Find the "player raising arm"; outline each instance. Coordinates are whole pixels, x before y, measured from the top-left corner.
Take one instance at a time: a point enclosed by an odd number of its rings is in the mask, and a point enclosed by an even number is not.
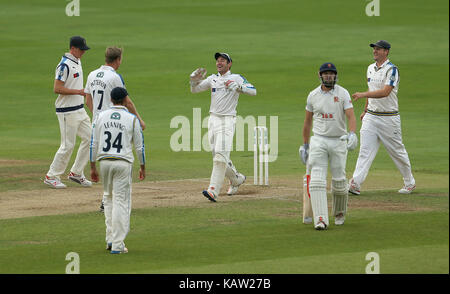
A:
[[[246,177],[237,171],[230,158],[230,154],[233,142],[236,119],[236,111],[239,95],[242,93],[253,96],[256,95],[256,88],[240,75],[231,73],[232,59],[227,53],[218,53],[215,54],[217,74],[213,74],[206,78],[206,70],[202,68],[197,69],[190,75],[190,85],[192,94],[207,90],[211,90],[211,96],[210,115],[208,125],[208,135],[213,157],[213,168],[208,189],[203,191],[202,194],[211,201],[216,202],[218,196],[225,176],[230,182],[230,186],[227,192],[230,196],[236,193],[240,185],[244,183]]]

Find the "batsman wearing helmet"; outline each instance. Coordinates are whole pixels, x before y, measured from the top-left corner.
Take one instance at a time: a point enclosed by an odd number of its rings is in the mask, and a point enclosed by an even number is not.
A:
[[[256,88],[240,75],[231,73],[232,60],[228,53],[215,53],[217,73],[205,78],[207,71],[203,68],[198,68],[191,74],[190,79],[191,92],[196,93],[207,90],[211,90],[211,98],[210,115],[208,125],[208,136],[212,151],[213,157],[213,168],[208,189],[203,191],[202,194],[211,201],[216,202],[218,196],[225,177],[230,181],[230,186],[227,192],[228,196],[236,193],[240,185],[244,183],[246,177],[237,171],[230,158],[230,154],[233,142],[236,118],[236,111],[239,95],[242,93],[253,96],[256,95]]]
[[[303,144],[299,150],[302,161],[307,167],[307,172],[311,172],[308,187],[313,215],[314,229],[321,230],[327,229],[329,222],[326,190],[328,165],[329,163],[332,176],[333,213],[335,217],[335,224],[340,226],[344,223],[347,206],[348,195],[346,175],[345,171],[347,155],[347,150],[354,150],[359,142],[355,134],[356,122],[349,92],[344,88],[336,84],[337,80],[337,69],[333,63],[324,63],[319,70],[319,77],[322,84],[308,94],[303,131]],[[349,125],[347,134],[346,117]],[[311,127],[314,135],[310,137]]]

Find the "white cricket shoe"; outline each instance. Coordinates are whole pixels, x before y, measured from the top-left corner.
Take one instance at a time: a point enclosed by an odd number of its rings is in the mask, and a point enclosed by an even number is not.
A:
[[[345,220],[345,215],[343,213],[339,213],[339,214],[335,216],[335,225],[343,225]]]
[[[202,191],[202,194],[209,200],[213,202],[217,202],[217,196],[214,191],[213,191],[209,189],[207,190]]]
[[[349,189],[348,191],[353,194],[356,195],[360,195],[360,189],[356,184],[353,179],[353,178],[349,180]]]
[[[322,217],[319,217],[319,222],[315,225],[315,229],[318,230],[326,230],[327,228],[327,224],[323,221]]]
[[[416,185],[414,184],[412,185],[406,185],[398,191],[398,193],[405,194],[410,194],[416,187]]]
[[[66,185],[62,183],[59,177],[48,177],[46,174],[44,181],[44,183],[55,189],[63,189],[67,187]]]
[[[243,184],[245,182],[246,178],[246,176],[240,173],[239,172],[238,177],[237,181],[239,183],[235,186],[231,185],[231,181],[230,184],[230,186],[226,194],[230,196],[235,194],[238,190],[239,186]]]
[[[70,172],[68,176],[68,180],[69,179],[79,184],[84,187],[90,187],[92,186],[92,182],[86,179],[84,175],[78,175],[72,172]]]
[[[112,250],[111,249],[110,254],[124,254],[128,253],[128,250],[125,246],[124,249],[122,251],[118,250]]]

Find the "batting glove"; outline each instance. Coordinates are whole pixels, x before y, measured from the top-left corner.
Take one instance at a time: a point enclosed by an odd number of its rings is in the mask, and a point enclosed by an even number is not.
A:
[[[353,150],[357,147],[358,141],[356,134],[353,132],[349,132],[348,135],[344,135],[339,138],[344,141],[346,140],[347,142],[347,149],[349,150]]]
[[[190,80],[193,82],[198,82],[206,77],[207,70],[203,68],[198,68],[193,72],[192,72],[190,76]]]
[[[299,154],[301,159],[304,165],[305,164],[306,166],[307,159],[308,161],[309,151],[309,145],[310,144],[306,143],[300,147],[299,150]]]

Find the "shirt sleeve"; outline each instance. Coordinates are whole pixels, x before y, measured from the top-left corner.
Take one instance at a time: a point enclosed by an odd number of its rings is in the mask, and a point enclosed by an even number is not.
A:
[[[68,77],[69,73],[69,69],[68,65],[64,63],[60,63],[57,67],[55,73],[55,80],[59,80],[65,83]]]
[[[91,76],[90,73],[87,79],[84,91],[87,94],[91,94],[91,90],[92,90],[90,85],[91,83]]]
[[[305,109],[310,112],[314,112],[314,109],[312,103],[312,97],[311,93],[310,93],[307,98],[307,101]]]
[[[98,115],[93,124],[91,136],[90,151],[90,162],[95,162],[97,158],[98,143],[99,137],[99,128],[97,125],[97,124],[99,120],[99,116]]]
[[[209,77],[199,82],[194,82],[190,81],[191,92],[194,93],[196,93],[208,90],[211,88],[211,84],[210,81],[212,76],[209,76]]]
[[[397,85],[399,81],[399,74],[398,70],[396,66],[393,66],[387,71],[386,76],[386,80],[385,85],[393,86],[393,87],[397,86]]]
[[[346,110],[352,108],[353,108],[353,106],[349,92],[346,90],[345,90],[342,96],[343,102],[343,109]]]
[[[248,82],[246,78],[241,75],[242,76],[240,76],[242,80],[240,86],[241,84],[242,93],[252,96],[255,96],[257,93],[256,89],[252,84]]]
[[[133,140],[135,148],[136,154],[140,163],[140,165],[145,165],[145,150],[144,139],[142,129],[139,120],[135,116],[133,123]]]

